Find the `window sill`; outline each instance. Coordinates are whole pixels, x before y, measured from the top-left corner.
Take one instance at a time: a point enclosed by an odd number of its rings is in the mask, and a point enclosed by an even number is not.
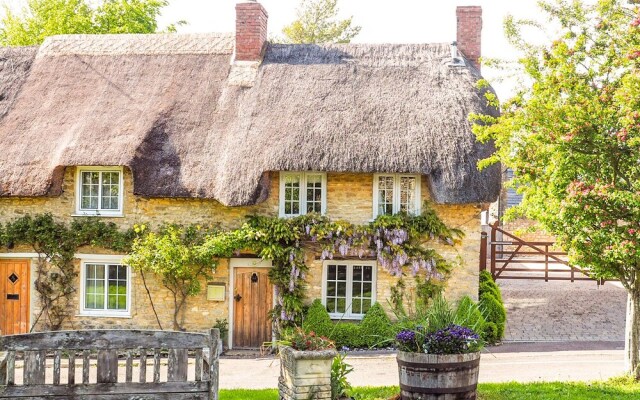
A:
[[[130,313],[118,313],[98,312],[82,312],[74,316],[79,317],[89,317],[110,318],[114,318],[131,319],[132,317]]]
[[[92,217],[113,218],[123,218],[125,217],[123,213],[116,213],[112,214],[106,213],[99,213],[81,212],[77,212],[70,215],[73,217]]]
[[[348,315],[350,316],[339,314],[329,314],[331,320],[338,320],[357,321],[361,321],[364,317],[364,315]]]

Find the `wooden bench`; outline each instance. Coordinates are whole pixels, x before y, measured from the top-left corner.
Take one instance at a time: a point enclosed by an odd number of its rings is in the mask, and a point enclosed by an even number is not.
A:
[[[169,399],[173,400],[194,399],[218,400],[218,350],[219,331],[214,329],[207,334],[166,331],[122,330],[90,330],[47,332],[7,336],[0,336],[0,399],[122,399]],[[17,382],[16,370],[22,365],[22,382]],[[152,364],[152,370],[147,378],[147,363]],[[81,383],[76,381],[76,372],[81,376]],[[161,368],[167,380],[161,381]],[[134,380],[134,368],[138,373]],[[76,371],[76,364],[82,369]],[[163,357],[166,353],[166,363]]]

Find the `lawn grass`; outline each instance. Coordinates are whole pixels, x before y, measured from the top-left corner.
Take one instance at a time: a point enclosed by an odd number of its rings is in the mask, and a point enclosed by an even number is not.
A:
[[[576,382],[525,383],[515,383],[479,384],[479,395],[478,400],[555,400],[559,399],[582,400],[634,400],[640,398],[640,385],[629,378],[623,377],[608,380],[588,383]],[[220,400],[274,400],[278,399],[277,389],[269,389],[265,390],[220,390]],[[354,389],[353,396],[356,400],[385,400],[399,392],[398,387],[359,387]]]

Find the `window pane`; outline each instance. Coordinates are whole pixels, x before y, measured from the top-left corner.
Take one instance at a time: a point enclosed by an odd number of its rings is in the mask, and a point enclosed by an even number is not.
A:
[[[90,309],[99,309],[103,308],[104,298],[104,265],[98,264],[85,264],[85,308]]]
[[[362,285],[362,297],[371,298],[372,296],[372,284],[370,283],[365,283],[363,284]]]
[[[335,303],[335,298],[327,298],[327,303],[326,307],[328,312],[331,313],[335,313],[336,308]]]
[[[336,308],[336,312],[341,313],[345,313],[346,311],[346,299],[342,298],[338,298],[337,301]]]
[[[362,308],[361,313],[364,314],[371,308],[371,300],[365,299],[363,299],[362,302]]]
[[[358,299],[359,298],[354,298],[352,305],[352,313],[357,314],[361,314],[362,312],[362,300]]]
[[[119,207],[119,194],[120,190],[119,186],[120,172],[102,172],[101,175],[102,177],[101,182],[102,186],[101,209],[110,210],[117,210]]]
[[[286,215],[296,215],[300,214],[300,189],[301,175],[293,175],[289,174],[285,176],[284,189],[284,205]]]
[[[389,215],[393,214],[393,196],[394,176],[378,176],[378,215]]]
[[[363,280],[365,281],[372,282],[372,275],[373,267],[371,266],[364,266],[363,269]]]
[[[327,276],[328,280],[335,280],[336,278],[336,265],[329,265],[328,268],[328,272]]]
[[[337,279],[340,280],[346,281],[347,277],[347,266],[345,265],[340,265],[339,264],[338,269]]]
[[[352,296],[357,297],[361,297],[362,295],[362,283],[358,281],[359,282],[354,281],[352,284]]]
[[[317,175],[308,174],[306,176],[307,182],[306,187],[307,189],[306,210],[309,214],[309,212],[322,213],[322,175],[315,174]]]
[[[126,308],[127,285],[126,266],[118,265],[109,265],[109,270],[108,283],[109,287],[108,296],[108,309],[125,310]]]
[[[356,281],[361,281],[362,279],[362,266],[354,266],[353,269],[353,280]]]
[[[81,182],[80,207],[83,209],[98,209],[99,181],[99,172],[91,172],[87,171],[81,173]]]
[[[336,283],[334,282],[328,282],[327,285],[327,296],[335,296],[336,294]]]
[[[338,282],[337,285],[337,296],[340,297],[346,297],[346,286],[347,288],[346,282]]]
[[[416,192],[417,186],[415,177],[408,177],[404,176],[400,178],[400,210],[409,213],[415,213],[416,209]]]

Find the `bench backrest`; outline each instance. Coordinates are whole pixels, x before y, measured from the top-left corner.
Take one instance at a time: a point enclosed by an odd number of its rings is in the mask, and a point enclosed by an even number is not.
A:
[[[140,395],[146,398],[182,398],[218,400],[218,353],[219,330],[213,328],[209,334],[163,331],[139,330],[90,330],[47,332],[6,336],[0,336],[0,353],[6,352],[5,360],[0,359],[0,399],[9,398],[48,396],[88,397],[112,397],[125,398]],[[22,385],[16,384],[16,359],[24,362]],[[161,357],[167,353],[166,381],[161,381]],[[81,384],[76,382],[76,364],[81,360]],[[147,364],[152,360],[152,378],[147,380]],[[194,366],[192,372],[193,380],[189,380],[189,358]],[[53,369],[51,374],[46,374],[48,358]],[[119,355],[123,360],[123,371],[119,374]],[[60,372],[66,364],[66,375]],[[60,382],[63,375],[67,377],[66,382]],[[94,376],[95,382],[90,382],[90,375]],[[134,380],[134,366],[138,373]],[[92,374],[92,365],[97,368]]]

